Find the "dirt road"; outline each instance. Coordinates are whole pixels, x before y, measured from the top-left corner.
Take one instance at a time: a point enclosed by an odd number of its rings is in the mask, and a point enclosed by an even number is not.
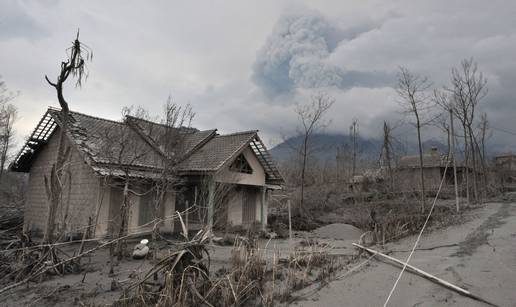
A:
[[[464,224],[443,229],[422,236],[418,249],[414,254],[410,263],[428,272],[468,290],[499,306],[516,306],[516,204],[491,203],[471,212],[476,217]],[[397,267],[372,259],[368,266],[342,280],[331,282],[328,286],[306,300],[296,303],[300,306],[383,306],[386,299],[400,271]],[[487,305],[460,295],[413,274],[405,272],[389,302],[389,306],[485,306]],[[387,245],[386,250],[394,251],[391,256],[405,260],[417,237],[413,236],[396,243]]]

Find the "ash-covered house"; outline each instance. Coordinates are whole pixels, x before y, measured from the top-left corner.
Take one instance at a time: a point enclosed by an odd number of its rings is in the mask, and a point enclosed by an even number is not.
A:
[[[122,122],[104,119],[70,111],[65,140],[70,152],[66,164],[67,171],[56,222],[58,229],[65,233],[76,234],[82,233],[94,221],[95,237],[109,236],[117,232],[120,226],[120,207],[123,201],[123,185],[121,181],[129,178],[131,191],[128,229],[129,233],[144,232],[151,229],[154,216],[152,186],[164,173],[164,157],[167,153],[163,149],[167,141],[152,132],[167,129],[164,125],[127,116]],[[223,135],[218,134],[216,129],[201,131],[190,128],[175,129],[181,141],[172,154],[182,157],[174,166],[175,174],[180,180],[165,193],[165,199],[159,214],[165,221],[161,227],[163,231],[174,231],[174,223],[166,220],[176,212],[195,207],[187,218],[190,229],[207,223],[220,228],[235,226],[244,227],[266,227],[269,190],[280,188],[284,181],[256,130]],[[49,108],[11,165],[12,171],[29,173],[29,183],[25,203],[24,229],[37,233],[45,230],[47,218],[48,202],[45,185],[45,177],[49,175],[56,158],[61,127],[60,110]]]
[[[448,156],[440,153],[436,148],[432,148],[429,152],[423,154],[423,174],[425,182],[425,187],[426,191],[433,192],[437,191],[441,182],[442,177],[446,170],[446,179],[444,183],[444,189],[454,184],[454,177],[453,166],[450,162],[447,169],[445,168],[448,163]],[[419,155],[411,155],[401,157],[394,172],[395,176],[395,183],[400,191],[408,192],[421,190],[420,183],[420,160]],[[457,166],[457,174],[458,184],[462,184],[462,174],[465,169],[463,166]]]
[[[516,154],[504,154],[500,155],[494,157],[494,169],[496,176],[497,183],[501,185],[502,189],[516,190]]]

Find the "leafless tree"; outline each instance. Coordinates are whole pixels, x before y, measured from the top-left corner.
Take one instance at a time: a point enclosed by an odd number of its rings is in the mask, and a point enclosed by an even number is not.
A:
[[[4,170],[6,162],[9,158],[10,151],[13,146],[14,131],[13,126],[16,120],[17,116],[17,109],[14,105],[9,102],[18,95],[8,91],[4,81],[0,80],[0,179],[1,181]]]
[[[457,117],[461,123],[463,129],[465,160],[465,165],[467,169],[470,163],[469,158],[471,154],[471,165],[473,177],[473,190],[475,200],[478,200],[478,184],[477,179],[478,161],[478,143],[474,131],[474,127],[476,110],[480,101],[486,96],[488,91],[487,86],[487,80],[478,69],[477,63],[471,58],[462,61],[459,68],[452,68],[451,77],[451,86],[447,89],[452,95],[453,100],[455,104],[455,112]],[[469,171],[466,170],[466,191],[469,203]]]
[[[164,221],[161,214],[168,192],[179,192],[179,186],[183,183],[177,169],[178,164],[184,159],[187,148],[185,142],[186,137],[196,131],[190,127],[194,114],[190,106],[183,107],[178,105],[169,97],[164,107],[164,111],[161,116],[151,117],[143,107],[137,107],[123,108],[123,122],[107,128],[101,138],[104,142],[100,154],[102,159],[109,162],[106,166],[110,169],[106,175],[109,179],[109,185],[123,190],[118,219],[118,229],[110,230],[118,239],[127,234],[129,223],[129,213],[134,197],[146,198],[150,200],[152,220],[148,221],[152,231],[153,242],[156,242],[160,232],[160,228]],[[152,165],[154,172],[152,179],[140,174],[136,165]],[[119,239],[114,254],[121,259],[125,249],[125,241]],[[140,142],[142,137],[147,142]]]
[[[457,212],[460,211],[459,188],[458,188],[456,148],[456,139],[454,123],[455,113],[455,107],[453,101],[450,97],[449,93],[436,89],[434,91],[434,97],[433,99],[436,104],[442,108],[443,112],[437,119],[437,126],[443,130],[447,135],[448,151],[447,158],[448,162],[452,161],[453,169],[453,174],[455,194],[456,208]]]
[[[480,121],[478,125],[479,135],[475,139],[480,139],[479,142],[480,144],[477,143],[478,150],[480,158],[482,169],[482,182],[484,198],[486,197],[487,190],[488,184],[488,175],[487,162],[486,155],[485,144],[487,140],[491,135],[489,129],[489,122],[488,117],[486,113],[482,113],[480,117]]]
[[[412,114],[415,120],[413,124],[416,128],[417,132],[418,146],[419,151],[420,171],[421,199],[421,208],[423,212],[425,209],[425,189],[424,178],[423,151],[421,137],[421,127],[428,123],[425,119],[425,115],[426,115],[430,106],[430,97],[428,94],[431,84],[427,77],[412,73],[406,67],[400,67],[398,75],[398,84],[396,90],[400,98],[401,98],[400,103],[406,113]]]
[[[237,185],[231,182],[236,182],[238,178],[237,175],[228,175],[223,182],[213,182],[213,178],[209,176],[203,176],[198,187],[198,196],[193,207],[193,213],[199,214],[199,220],[207,222],[208,217],[208,210],[210,194],[210,185],[213,184],[212,198],[213,204],[213,227],[217,229],[222,229],[227,232],[232,225],[228,221],[228,202],[237,190]]]
[[[45,76],[46,81],[56,90],[57,97],[61,108],[61,114],[60,118],[61,124],[56,162],[52,166],[50,177],[45,176],[45,185],[49,202],[49,207],[45,232],[44,235],[44,241],[50,243],[53,241],[53,237],[55,226],[55,218],[57,209],[61,200],[63,177],[65,173],[64,168],[66,159],[70,150],[65,144],[66,131],[68,130],[69,106],[63,95],[63,88],[66,81],[71,74],[76,81],[76,86],[80,87],[82,83],[87,77],[87,70],[85,62],[92,59],[93,54],[90,49],[79,41],[79,32],[77,32],[77,37],[73,42],[71,47],[67,48],[68,56],[67,60],[62,62],[60,72],[55,83]]]
[[[119,229],[115,229],[115,222],[110,220],[112,228],[110,231],[117,239],[124,237],[128,232],[129,222],[129,213],[133,200],[133,196],[140,197],[149,194],[151,190],[144,177],[138,174],[138,170],[134,169],[134,165],[146,160],[147,156],[154,150],[148,146],[143,146],[133,128],[123,123],[111,125],[104,130],[101,137],[102,143],[98,154],[101,159],[106,162],[104,167],[108,170],[103,174],[108,178],[109,186],[122,190],[122,197],[117,220]],[[148,116],[147,111],[141,108],[124,108],[122,112],[123,120],[130,116],[141,118]],[[116,245],[114,254],[121,260],[126,246],[125,240],[118,240]]]
[[[164,204],[167,192],[176,191],[178,187],[182,182],[181,178],[177,171],[177,166],[185,157],[186,152],[185,141],[186,137],[194,131],[190,126],[195,115],[190,105],[183,107],[173,102],[171,95],[169,96],[165,105],[163,115],[160,121],[159,129],[149,130],[149,136],[156,141],[163,155],[163,159],[158,167],[161,169],[159,176],[153,183],[153,214],[154,220],[153,233],[152,238],[155,243],[160,231],[160,226],[162,222],[160,219],[160,212]]]
[[[295,109],[301,124],[299,133],[302,138],[302,144],[298,151],[301,157],[301,185],[299,209],[301,215],[302,214],[306,213],[304,206],[304,198],[305,180],[308,156],[309,156],[311,138],[314,133],[328,125],[329,121],[324,121],[324,116],[334,103],[335,99],[324,93],[317,93],[311,97],[310,103],[302,105],[298,104]]]
[[[386,167],[389,178],[389,187],[391,194],[394,190],[394,178],[392,164],[393,157],[392,130],[391,126],[384,120],[383,131],[383,140],[381,156],[382,167]]]

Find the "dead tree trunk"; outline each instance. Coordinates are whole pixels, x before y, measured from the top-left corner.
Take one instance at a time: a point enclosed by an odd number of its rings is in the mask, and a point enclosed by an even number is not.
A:
[[[120,218],[121,218],[119,231],[118,234],[118,239],[122,238],[127,234],[129,213],[130,204],[129,201],[129,176],[127,173],[124,185],[123,194],[123,201],[120,210]],[[121,260],[123,257],[125,249],[125,240],[118,240],[116,249],[117,259]]]
[[[388,124],[384,120],[384,133],[383,148],[384,160],[386,164],[389,178],[389,188],[391,193],[395,192],[394,191],[394,179],[392,167],[391,138],[391,129]]]
[[[468,143],[467,132],[465,124],[463,124],[464,147],[464,171],[465,177],[466,195],[466,199],[468,206],[470,203],[470,183],[469,177],[470,179],[469,172],[469,148]]]
[[[46,75],[45,78],[50,85],[55,88],[59,104],[61,108],[60,127],[57,155],[56,160],[51,169],[50,182],[45,175],[45,184],[49,205],[46,228],[44,235],[44,242],[52,243],[55,226],[55,216],[61,199],[62,189],[61,183],[63,182],[63,168],[67,157],[67,153],[70,149],[65,145],[66,135],[68,130],[69,118],[69,107],[63,95],[63,86],[70,74],[77,78],[76,85],[80,86],[84,76],[85,62],[82,54],[86,51],[86,59],[91,59],[91,53],[88,49],[84,49],[79,40],[79,32],[70,50],[70,56],[67,61],[61,63],[61,70],[56,82],[51,82]]]
[[[449,110],[450,116],[450,141],[451,145],[450,152],[452,159],[453,163],[454,181],[455,194],[456,202],[456,209],[458,213],[460,210],[460,204],[458,188],[457,175],[456,163],[455,144],[454,124],[453,121],[453,110],[451,106]]]

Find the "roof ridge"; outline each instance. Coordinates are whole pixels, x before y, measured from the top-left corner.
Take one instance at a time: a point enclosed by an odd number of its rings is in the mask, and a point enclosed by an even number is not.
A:
[[[95,116],[94,116],[80,112],[79,112],[71,110],[69,112],[73,114],[76,114],[94,119],[101,120],[114,123],[123,124],[123,122],[121,121],[108,119]],[[55,107],[49,106],[48,109],[50,111],[61,111],[61,109]]]
[[[167,127],[167,125],[162,123],[156,122],[151,120],[145,119],[130,115],[126,115],[126,118],[133,119],[139,121],[147,122],[148,123],[158,125],[163,127]],[[183,126],[179,127],[174,127],[172,128],[179,129],[191,129],[198,130],[193,132],[194,133],[205,132],[210,131],[217,130],[216,128],[212,129],[201,130],[194,127],[190,127]]]
[[[223,137],[239,135],[252,133],[255,134],[259,132],[259,130],[248,130],[246,131],[236,132],[228,134],[222,134],[216,136],[218,137]]]

